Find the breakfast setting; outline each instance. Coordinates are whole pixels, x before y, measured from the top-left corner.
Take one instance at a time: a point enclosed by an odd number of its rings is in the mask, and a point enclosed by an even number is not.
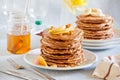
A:
[[[118,7],[120,3],[120,1],[116,0],[116,1],[109,0],[103,1],[105,0],[96,1],[98,0],[0,0],[0,26],[1,24],[0,31],[0,44],[1,42],[0,49],[0,80],[120,80],[120,29],[119,22],[120,20]]]

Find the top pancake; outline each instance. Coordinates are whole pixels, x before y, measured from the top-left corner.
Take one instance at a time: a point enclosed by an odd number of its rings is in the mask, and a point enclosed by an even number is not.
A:
[[[62,40],[68,41],[66,40],[74,40],[79,38],[77,37],[83,36],[83,31],[77,28],[72,32],[74,33],[68,34],[53,34],[49,33],[49,31],[48,30],[50,29],[47,29],[43,31],[43,38],[45,36],[51,38],[52,39],[59,40],[63,41]]]
[[[77,19],[82,22],[87,23],[105,23],[110,21],[114,19],[112,17],[108,15],[104,16],[91,16],[87,15],[89,16],[84,15],[81,15],[77,16]]]

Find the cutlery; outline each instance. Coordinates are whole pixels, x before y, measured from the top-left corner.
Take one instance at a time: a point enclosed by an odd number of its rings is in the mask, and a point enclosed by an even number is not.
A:
[[[26,80],[39,80],[37,79],[23,75],[24,74],[11,70],[6,70],[4,71],[0,71],[2,73],[13,76],[19,78]]]
[[[46,80],[57,80],[52,77],[44,73],[39,71],[36,69],[27,68],[22,65],[19,64],[15,62],[12,58],[8,58],[7,61],[16,69],[28,69],[28,70],[33,72],[38,75],[42,77]]]

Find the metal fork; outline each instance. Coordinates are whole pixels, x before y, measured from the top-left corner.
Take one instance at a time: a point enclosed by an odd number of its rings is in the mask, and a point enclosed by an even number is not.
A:
[[[28,69],[28,70],[33,72],[38,75],[42,77],[46,80],[57,80],[52,77],[48,75],[43,73],[44,72],[41,72],[36,69],[32,69],[24,67],[24,66],[17,63],[11,58],[8,58],[7,61],[16,69]]]

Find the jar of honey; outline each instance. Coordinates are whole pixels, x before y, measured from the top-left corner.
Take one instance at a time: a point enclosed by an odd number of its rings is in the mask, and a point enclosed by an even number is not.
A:
[[[19,12],[10,12],[9,17],[8,24],[7,39],[7,49],[10,53],[15,54],[23,54],[29,51],[30,49],[30,31],[29,22],[27,18],[24,14],[25,13]]]

